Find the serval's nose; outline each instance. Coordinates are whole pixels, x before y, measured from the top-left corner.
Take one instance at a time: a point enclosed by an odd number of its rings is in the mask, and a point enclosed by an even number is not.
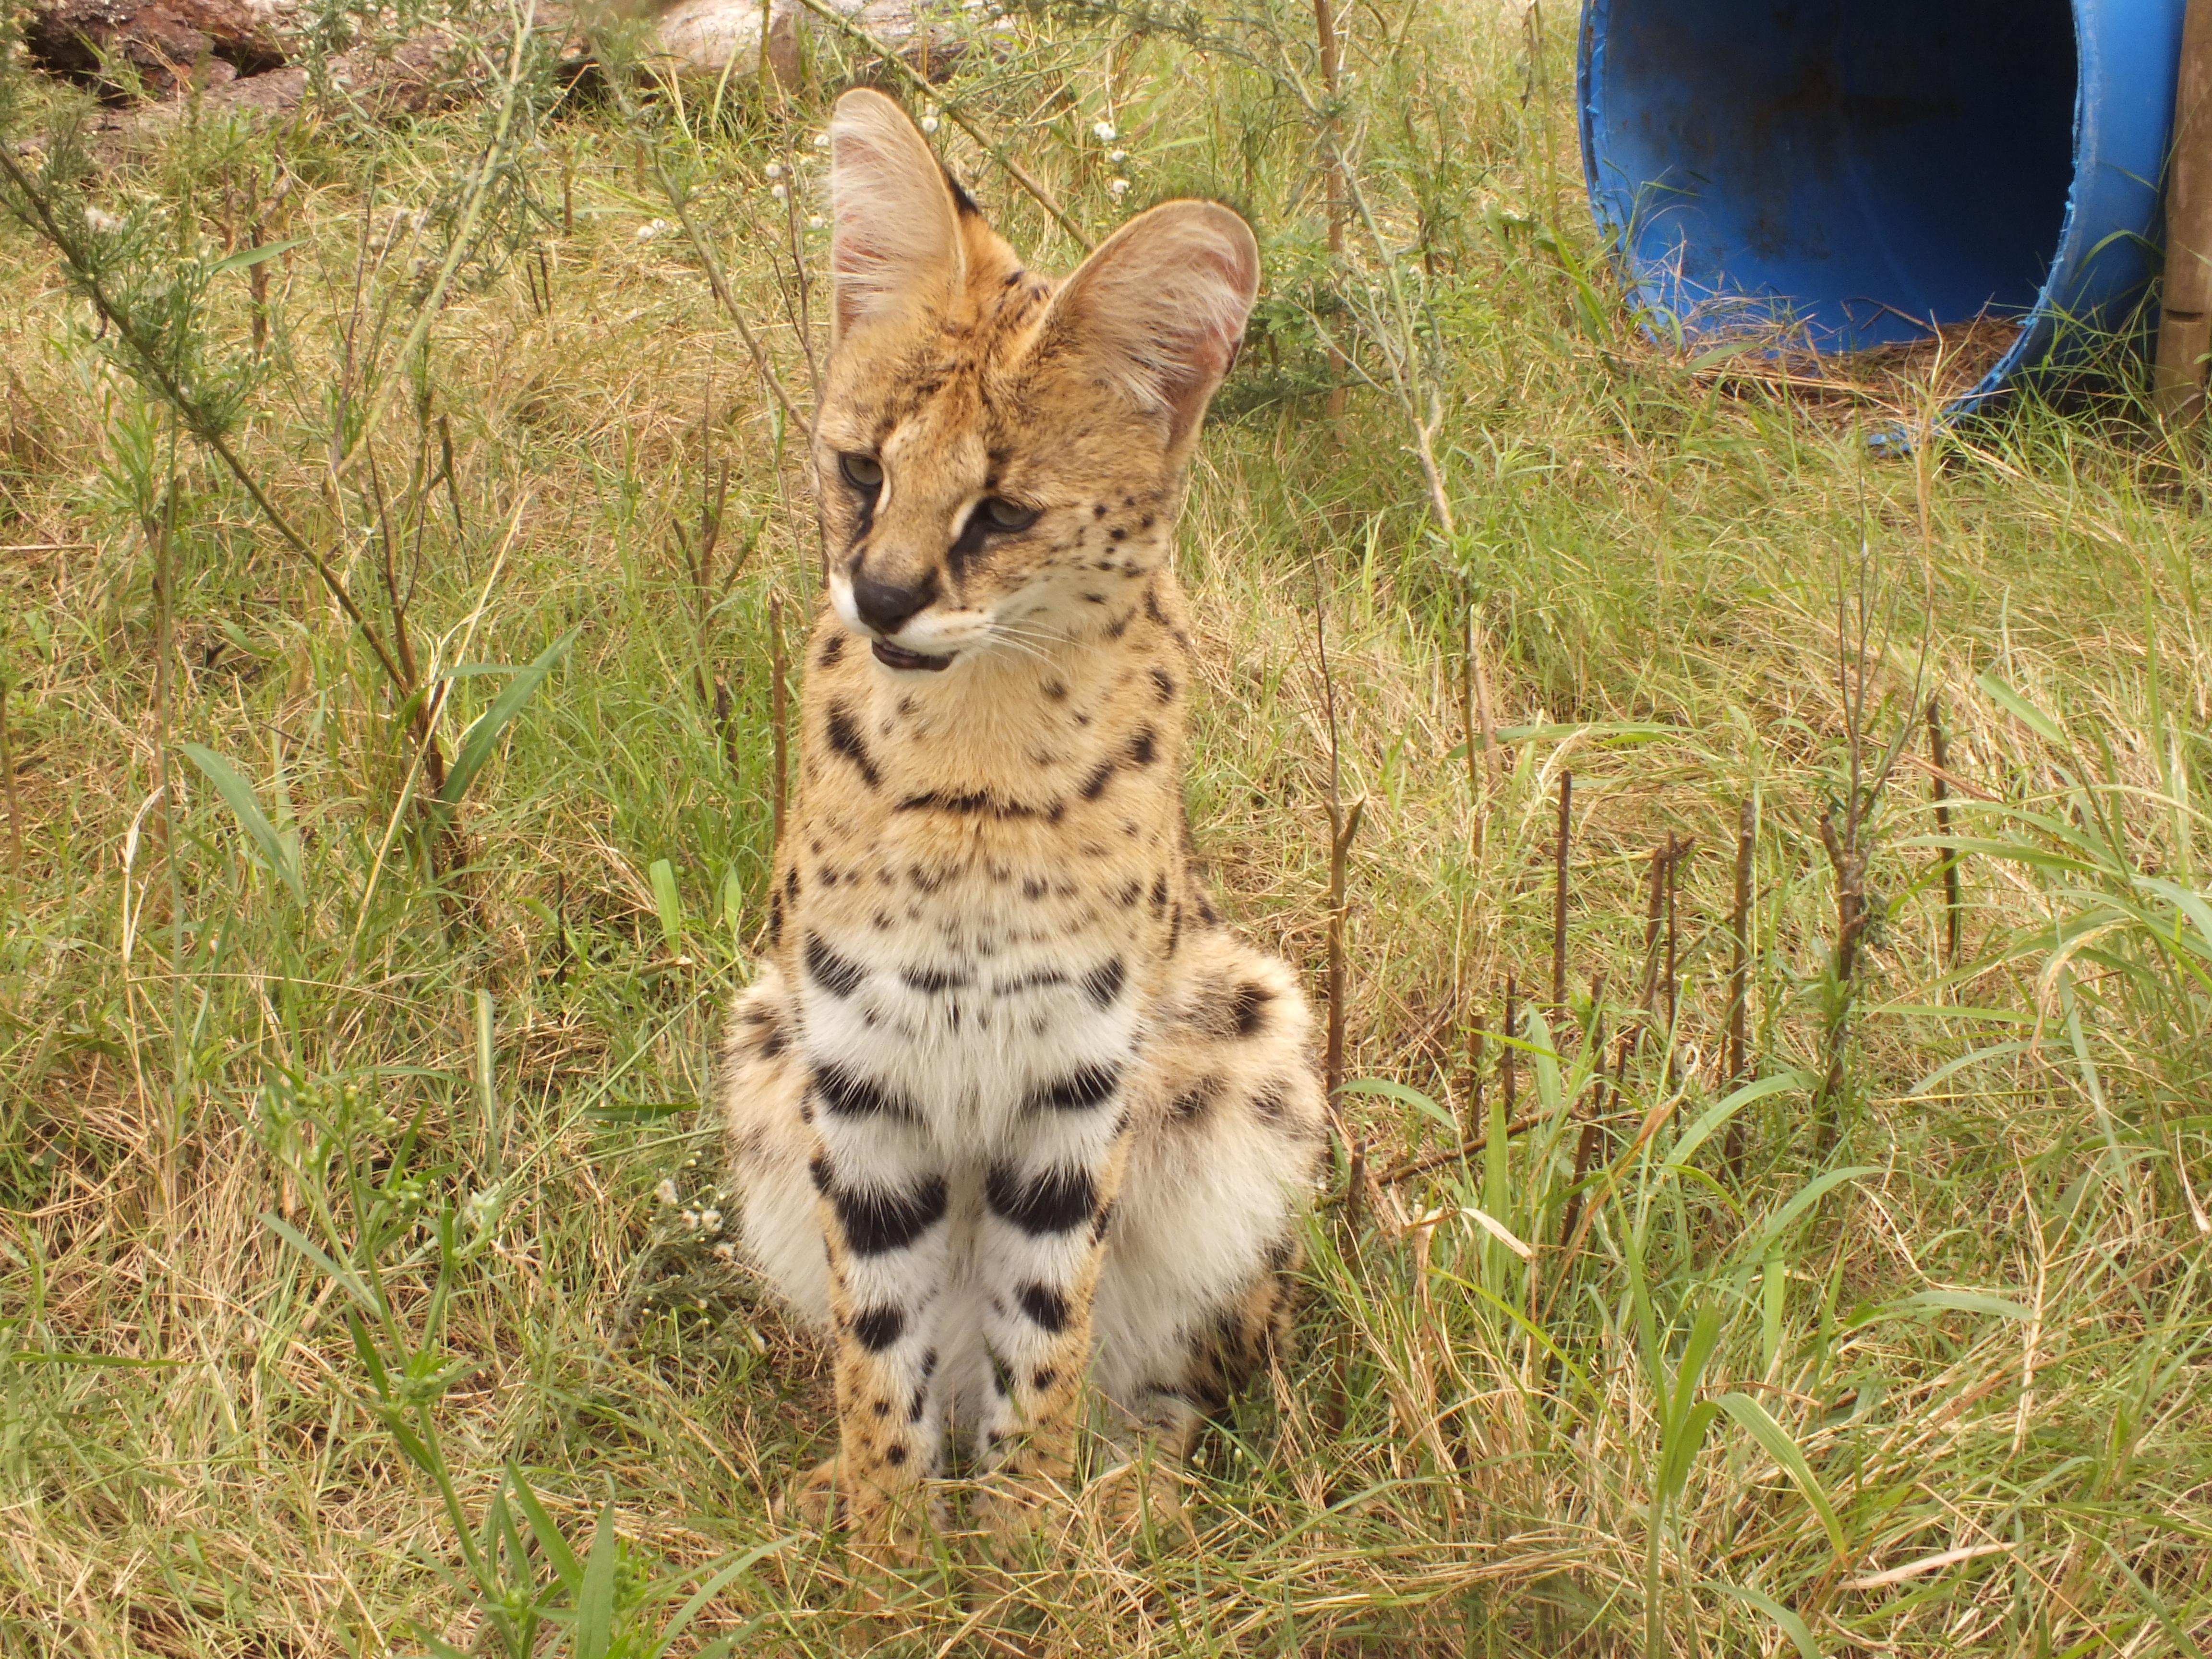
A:
[[[927,606],[937,595],[937,576],[933,569],[927,572],[916,582],[901,584],[878,580],[864,568],[855,569],[853,579],[854,604],[859,617],[872,629],[887,639],[896,635],[908,621]]]

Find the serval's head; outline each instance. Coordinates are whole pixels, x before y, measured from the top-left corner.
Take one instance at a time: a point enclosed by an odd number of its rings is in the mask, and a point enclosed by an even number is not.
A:
[[[1182,474],[1207,404],[1233,360],[1258,283],[1258,249],[1249,228],[1232,210],[1202,200],[1172,201],[1133,219],[1059,283],[1026,268],[934,158],[919,130],[890,99],[865,89],[843,95],[830,123],[835,337],[817,426],[816,459],[827,523],[830,597],[839,617],[893,671],[941,670],[964,655],[1036,650],[1055,641],[1103,636],[1168,556]]]

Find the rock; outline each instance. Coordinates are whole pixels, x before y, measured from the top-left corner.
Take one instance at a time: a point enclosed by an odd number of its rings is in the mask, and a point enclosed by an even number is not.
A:
[[[796,0],[675,0],[657,11],[647,44],[647,57],[686,77],[744,78],[757,74],[763,61],[763,22],[766,20],[768,69],[778,80],[788,83],[799,76],[802,31],[822,36],[836,33],[836,27]],[[845,17],[871,38],[897,51],[912,65],[932,76],[955,63],[966,43],[944,21],[944,9],[924,0],[824,0],[825,8]]]
[[[30,60],[43,69],[93,86],[109,96],[121,96],[137,86],[156,96],[167,96],[195,80],[204,88],[279,68],[286,62],[270,7],[245,0],[41,0],[24,18],[24,44]]]
[[[329,60],[331,87],[374,119],[422,113],[454,105],[475,94],[481,76],[455,41],[441,33],[429,32],[391,48],[358,47]],[[139,103],[104,110],[86,129],[94,160],[110,166],[192,115],[205,122],[230,115],[280,117],[298,109],[311,89],[308,71],[301,66],[286,66],[239,78],[206,77],[199,97]]]

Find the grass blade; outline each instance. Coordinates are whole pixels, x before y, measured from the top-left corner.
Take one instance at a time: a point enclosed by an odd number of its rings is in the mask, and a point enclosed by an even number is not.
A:
[[[1794,1644],[1801,1659],[1822,1659],[1821,1651],[1802,1617],[1765,1594],[1740,1586],[1716,1581],[1705,1581],[1698,1588],[1724,1595],[1758,1610],[1773,1620]]]
[[[568,649],[577,632],[573,628],[518,673],[490,706],[464,733],[454,761],[437,796],[447,808],[458,805],[494,750],[504,728],[521,709]]]
[[[683,914],[680,896],[671,862],[667,858],[653,860],[648,874],[666,949],[672,958],[680,953]]]
[[[504,1465],[515,1506],[519,1508],[561,1585],[572,1595],[580,1595],[583,1577],[583,1566],[518,1467],[510,1460]]]
[[[1737,1391],[1721,1395],[1715,1402],[1751,1435],[1788,1475],[1820,1520],[1839,1559],[1851,1553],[1849,1540],[1830,1498],[1796,1443],[1753,1397]]]
[[[606,1659],[612,1645],[617,1541],[614,1523],[614,1506],[611,1498],[599,1512],[592,1547],[582,1576],[576,1611],[575,1646],[577,1659]]]
[[[295,859],[262,809],[253,787],[224,758],[202,745],[187,742],[180,745],[187,756],[212,783],[267,865],[275,871],[302,907],[306,903],[302,880]]]

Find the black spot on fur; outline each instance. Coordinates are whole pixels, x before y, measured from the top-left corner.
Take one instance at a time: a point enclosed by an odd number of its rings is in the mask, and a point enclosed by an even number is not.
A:
[[[933,1347],[925,1351],[920,1364],[920,1375],[925,1383],[933,1377],[937,1368],[939,1358],[937,1350]]]
[[[1261,984],[1248,981],[1238,989],[1231,1001],[1230,1012],[1237,1036],[1246,1037],[1254,1036],[1264,1022],[1264,1011],[1274,994]]]
[[[781,892],[771,890],[769,901],[769,938],[771,944],[779,944],[782,934],[784,906]]]
[[[851,1328],[855,1339],[870,1352],[881,1352],[897,1341],[905,1328],[906,1316],[902,1310],[892,1305],[868,1310],[854,1317]]]
[[[834,1115],[855,1118],[884,1115],[904,1118],[915,1115],[912,1107],[896,1094],[879,1084],[832,1064],[817,1066],[813,1075],[813,1085]]]
[[[1050,1170],[1025,1180],[1007,1164],[994,1165],[987,1176],[986,1198],[993,1212],[1033,1237],[1069,1231],[1090,1218],[1095,1206],[1095,1188],[1089,1172],[1080,1170]]]
[[[1150,906],[1156,915],[1164,914],[1168,898],[1168,884],[1166,873],[1163,871],[1156,878],[1150,892]]]
[[[849,997],[866,978],[866,969],[833,952],[817,935],[809,933],[805,942],[805,961],[809,974],[820,986],[839,998]]]
[[[1081,982],[1085,991],[1101,1009],[1109,1007],[1119,998],[1126,979],[1126,971],[1121,959],[1116,957],[1084,975]]]
[[[1170,934],[1164,952],[1170,957],[1178,948],[1182,917],[1182,905],[1178,902],[1174,906],[1171,916]]]
[[[1117,1201],[1110,1200],[1097,1212],[1092,1221],[1091,1236],[1094,1243],[1102,1241],[1109,1231],[1115,1212]]]
[[[1068,1316],[1066,1299],[1060,1291],[1038,1283],[1031,1283],[1022,1287],[1018,1296],[1024,1314],[1041,1328],[1048,1333],[1057,1334],[1065,1328]]]
[[[947,168],[940,167],[946,185],[954,200],[957,212],[963,217],[981,218],[981,210],[974,199]]]
[[[783,886],[786,900],[795,906],[799,899],[800,892],[800,877],[796,865],[787,869]]]
[[[1042,689],[1043,694],[1048,701],[1056,702],[1063,700],[1067,696],[1067,688],[1064,682],[1055,678],[1046,681]]]
[[[1217,1103],[1224,1085],[1221,1077],[1209,1074],[1196,1080],[1190,1088],[1177,1095],[1170,1104],[1169,1115],[1172,1120],[1187,1122],[1195,1121],[1205,1116]]]
[[[1107,787],[1115,769],[1115,763],[1109,761],[1100,764],[1081,786],[1079,793],[1084,799],[1092,801],[1098,799]]]
[[[762,1039],[758,1052],[763,1060],[772,1060],[781,1054],[787,1046],[787,1034],[780,1022],[770,1025]]]
[[[817,664],[823,668],[833,666],[840,661],[845,647],[845,634],[841,630],[833,632],[826,635],[817,653]]]
[[[811,1180],[817,1192],[826,1194],[830,1192],[832,1183],[830,1170],[826,1157],[817,1152],[809,1161],[808,1169]]]
[[[1040,1393],[1048,1390],[1058,1381],[1058,1372],[1054,1368],[1044,1367],[1034,1372],[1031,1378],[1031,1385],[1034,1391]]]
[[[865,783],[872,790],[880,787],[880,775],[866,749],[851,711],[846,704],[831,705],[827,718],[827,738],[832,750],[849,759],[860,774]]]
[[[929,1401],[929,1389],[926,1376],[924,1381],[916,1386],[910,1398],[907,1414],[909,1422],[919,1423],[927,1416]]]
[[[1022,890],[1024,897],[1032,902],[1043,898],[1047,890],[1047,884],[1042,879],[1031,878],[1024,881]]]
[[[1133,878],[1116,891],[1115,896],[1117,903],[1125,908],[1132,908],[1137,903],[1144,891],[1141,878]]]
[[[1057,822],[1061,809],[1057,803],[1042,809],[1026,804],[1002,799],[986,791],[959,794],[935,792],[909,796],[898,802],[896,811],[939,811],[964,815],[983,815],[1003,820],[1042,817]]]
[[[908,878],[916,890],[925,894],[933,894],[944,886],[948,878],[945,872],[936,871],[927,871],[919,865],[909,866]]]
[[[1121,1069],[1117,1066],[1097,1065],[1084,1066],[1032,1092],[1024,1105],[1028,1110],[1076,1110],[1095,1109],[1111,1098],[1119,1085]]]
[[[925,994],[938,994],[950,989],[963,988],[970,982],[966,975],[939,969],[910,969],[901,970],[901,979],[908,988]]]
[[[1109,640],[1119,640],[1126,634],[1135,616],[1135,611],[1133,607],[1109,623],[1105,631],[1105,637]]]
[[[994,995],[1002,997],[1035,989],[1048,988],[1067,984],[1067,975],[1055,969],[1036,969],[1013,978],[999,981],[993,987]]]
[[[1263,1121],[1278,1123],[1283,1121],[1287,1109],[1285,1093],[1279,1086],[1272,1086],[1255,1095],[1251,1103],[1253,1111]]]
[[[1151,672],[1151,678],[1155,687],[1158,701],[1164,705],[1171,702],[1176,695],[1177,686],[1173,678],[1164,669],[1155,667]]]
[[[1156,757],[1156,733],[1150,726],[1139,730],[1131,742],[1130,757],[1133,764],[1140,767],[1150,765]]]
[[[1119,543],[1126,538],[1127,532],[1124,527],[1116,526],[1109,530],[1109,538],[1112,542]]]
[[[908,1461],[908,1449],[905,1444],[895,1443],[887,1448],[884,1453],[885,1461],[895,1467],[902,1465]]]
[[[1109,509],[1105,503],[1096,503],[1092,508],[1094,518],[1103,518]]]
[[[878,1399],[871,1403],[871,1410],[877,1418],[888,1418],[891,1408],[890,1401]]]
[[[859,1256],[876,1256],[908,1247],[946,1214],[948,1188],[943,1176],[932,1176],[907,1194],[887,1193],[866,1189],[840,1189],[832,1194],[832,1204],[850,1249]]]

